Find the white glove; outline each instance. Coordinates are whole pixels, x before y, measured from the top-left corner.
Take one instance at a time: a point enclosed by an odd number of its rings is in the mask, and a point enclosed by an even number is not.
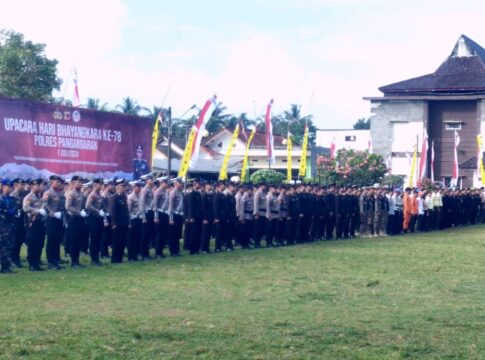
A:
[[[99,210],[99,216],[104,217],[105,217],[106,213],[105,214],[104,210],[100,209],[102,210]]]
[[[80,216],[84,218],[87,217],[87,214],[85,210],[84,209],[80,212]]]
[[[47,214],[45,210],[43,209],[41,209],[40,208],[39,213],[41,216],[46,216]]]
[[[58,219],[61,219],[62,217],[62,213],[60,212],[55,212],[53,216]]]

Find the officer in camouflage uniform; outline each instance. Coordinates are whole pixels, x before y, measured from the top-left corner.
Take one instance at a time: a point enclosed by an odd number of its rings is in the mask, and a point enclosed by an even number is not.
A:
[[[15,199],[10,195],[12,188],[11,183],[7,178],[2,181],[2,193],[0,196],[0,273],[13,273],[9,257],[11,253],[14,244],[15,228],[15,216],[18,210]]]

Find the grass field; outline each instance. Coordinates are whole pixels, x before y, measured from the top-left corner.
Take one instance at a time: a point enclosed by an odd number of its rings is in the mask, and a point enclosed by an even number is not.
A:
[[[314,359],[485,359],[485,226],[422,235],[324,242],[285,248],[252,250],[154,261],[145,263],[114,265],[98,268],[30,273],[26,271],[0,278],[0,359]]]

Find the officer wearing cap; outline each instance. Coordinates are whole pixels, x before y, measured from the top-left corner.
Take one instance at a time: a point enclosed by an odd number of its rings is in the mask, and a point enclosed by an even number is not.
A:
[[[40,265],[40,261],[42,250],[44,246],[45,228],[44,223],[47,213],[44,209],[42,200],[43,184],[43,179],[32,180],[30,187],[30,193],[26,195],[23,201],[23,211],[25,212],[27,219],[26,229],[27,255],[30,271],[41,271],[45,270]]]
[[[44,207],[47,212],[46,227],[47,242],[46,245],[46,255],[48,263],[48,268],[59,270],[64,268],[60,264],[60,248],[64,232],[63,219],[64,205],[61,190],[61,177],[53,175],[49,178],[50,182],[50,189],[44,193],[43,199]]]
[[[243,194],[240,199],[240,204],[238,208],[239,212],[238,216],[241,227],[241,247],[244,249],[250,249],[250,242],[254,235],[254,217],[253,213],[254,209],[254,201],[253,190],[252,186],[247,186]]]
[[[113,234],[111,224],[111,216],[109,212],[110,200],[115,192],[115,188],[114,179],[104,179],[103,182],[104,187],[101,193],[103,200],[103,207],[105,210],[105,215],[103,220],[104,226],[103,235],[101,241],[100,252],[101,258],[109,258],[109,247],[111,246]]]
[[[188,224],[186,225],[189,229],[188,240],[189,250],[191,255],[199,254],[201,246],[201,221],[202,217],[201,208],[202,202],[201,204],[200,182],[197,180],[193,180],[193,190],[189,194],[187,200],[187,212],[186,216],[188,220]]]
[[[175,182],[174,187],[170,192],[169,197],[168,211],[169,223],[169,248],[171,256],[175,257],[180,255],[179,252],[179,246],[180,240],[182,236],[183,220],[184,213],[183,212],[183,194],[182,189],[183,187],[181,179],[175,179],[174,182]]]
[[[115,181],[116,192],[110,199],[111,226],[113,230],[113,242],[111,260],[112,263],[122,263],[124,251],[126,246],[128,230],[131,228],[130,217],[126,193],[126,183],[124,179],[119,179]]]
[[[142,237],[142,223],[145,217],[144,212],[141,206],[140,199],[141,188],[144,184],[140,181],[134,181],[129,184],[132,185],[132,192],[128,196],[128,206],[130,217],[131,228],[129,231],[127,242],[128,257],[128,261],[132,262],[138,260],[138,255],[140,251],[140,246],[143,240]]]
[[[101,194],[102,184],[102,179],[98,178],[93,180],[93,186],[92,190],[88,196],[86,202],[86,210],[88,214],[89,242],[89,252],[91,259],[91,264],[95,266],[101,266],[103,265],[100,260],[100,249],[104,226],[104,219],[106,215],[104,208],[104,200]]]
[[[203,191],[201,191],[201,213],[202,217],[201,234],[201,253],[210,253],[210,240],[212,233],[214,219],[213,198],[212,184],[206,183],[203,188]]]
[[[215,192],[213,196],[214,221],[215,235],[215,252],[221,252],[225,238],[226,218],[227,214],[226,207],[225,197],[224,193],[225,185],[223,182],[219,182],[216,186]]]
[[[140,207],[142,214],[142,240],[140,244],[140,255],[142,260],[146,260],[150,259],[149,250],[151,245],[153,245],[155,241],[154,206],[154,186],[153,175],[149,173],[141,176],[141,180],[145,181],[146,184],[141,191],[140,196]]]
[[[138,180],[140,179],[142,175],[148,174],[150,171],[146,160],[142,158],[143,154],[143,149],[141,145],[136,146],[136,157],[133,161],[133,178],[134,180]]]
[[[20,253],[22,245],[26,240],[26,229],[25,227],[26,217],[22,207],[23,201],[26,195],[31,191],[26,189],[29,185],[26,184],[26,181],[17,178],[12,181],[13,185],[13,191],[10,195],[16,200],[16,205],[19,210],[15,216],[15,234],[14,243],[12,248],[10,257],[13,264],[18,268],[23,267],[21,263],[20,257]]]
[[[164,258],[163,249],[168,243],[168,177],[161,177],[156,179],[160,184],[158,188],[155,192],[154,205],[154,221],[156,229],[155,252],[157,258]]]
[[[83,185],[79,176],[73,176],[71,179],[72,189],[66,197],[65,208],[69,218],[67,226],[67,237],[70,245],[69,248],[69,252],[71,260],[71,268],[80,268],[85,267],[79,261],[81,246],[82,245],[83,227],[84,218],[86,218],[87,214],[85,210],[83,210],[83,198],[81,191]]]
[[[254,233],[255,249],[260,247],[261,240],[264,234],[265,229],[266,225],[266,194],[265,190],[266,188],[265,184],[259,184],[258,188],[254,194],[253,205],[254,207],[253,212],[255,224],[254,225]]]
[[[2,185],[2,192],[0,196],[0,273],[12,273],[10,259],[9,259],[14,242],[15,230],[15,216],[17,213],[18,209],[16,201],[10,194],[12,190],[12,183],[7,179],[3,179],[1,183]]]

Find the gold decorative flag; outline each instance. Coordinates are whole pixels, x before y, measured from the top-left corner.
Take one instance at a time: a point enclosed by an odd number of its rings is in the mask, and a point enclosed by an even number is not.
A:
[[[485,186],[485,171],[483,163],[483,150],[484,152],[483,143],[483,139],[481,134],[480,133],[477,137],[478,152],[477,155],[477,166],[478,174],[481,180],[481,184]]]
[[[410,172],[408,185],[409,187],[413,187],[414,185],[414,176],[416,171],[417,159],[417,144],[414,148],[414,151],[411,163],[411,168]]]
[[[306,176],[307,158],[308,136],[309,136],[308,126],[309,125],[305,124],[305,127],[303,140],[301,157],[300,161],[299,174],[300,177],[304,177]]]
[[[251,142],[256,132],[256,128],[254,127],[251,132],[248,140],[246,144],[245,154],[244,157],[243,164],[241,172],[241,183],[247,182],[246,181],[246,175],[248,167],[248,154]]]
[[[291,133],[288,132],[287,141],[287,182],[290,183],[292,182],[292,144]]]
[[[239,123],[235,129],[232,136],[231,141],[225,155],[222,166],[221,167],[219,176],[219,180],[227,180],[228,178],[227,171],[228,163],[232,150],[237,139],[239,135],[240,127]]]
[[[154,129],[152,135],[152,145],[151,154],[152,170],[154,166],[154,162],[156,147],[158,141],[159,123],[160,113],[157,117],[157,118],[155,121]]]
[[[196,134],[197,131],[195,127],[193,127],[189,135],[184,152],[178,175],[178,177],[185,177],[187,174],[189,167],[191,159],[193,149],[193,145]]]

